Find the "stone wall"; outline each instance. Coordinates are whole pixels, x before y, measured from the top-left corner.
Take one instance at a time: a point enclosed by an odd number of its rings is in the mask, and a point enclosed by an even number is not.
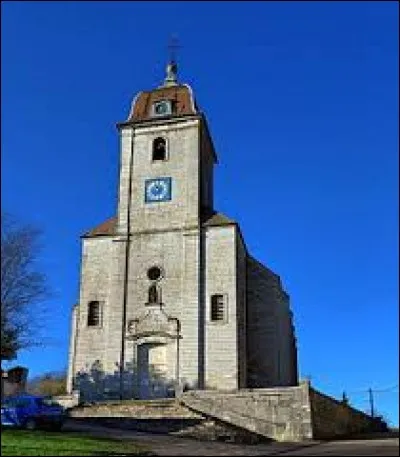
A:
[[[65,408],[68,409],[76,407],[79,403],[79,399],[80,395],[79,396],[79,391],[75,390],[70,394],[55,396],[53,396],[53,399]]]
[[[274,273],[255,259],[249,255],[247,262],[247,352],[248,361],[247,387],[254,388],[267,388],[275,386],[288,386],[297,384],[296,359],[296,349],[292,347],[294,328],[292,321],[292,314],[290,310],[288,296],[283,289],[279,276]]]
[[[202,418],[201,414],[193,412],[186,408],[181,406],[177,400],[173,399],[162,399],[160,400],[136,400],[110,401],[100,402],[93,405],[84,405],[74,408],[70,413],[70,417],[114,417],[149,418],[156,418],[160,419],[167,418]]]
[[[192,391],[183,394],[180,398],[183,403],[194,410],[203,414],[263,436],[279,441],[302,441],[310,439],[330,439],[353,436],[361,433],[386,431],[387,427],[380,419],[376,419],[312,388],[308,381],[303,381],[299,386],[261,389],[245,389],[234,392]]]
[[[277,388],[255,389],[245,389],[234,392],[202,391],[193,391],[184,393],[179,399],[190,408],[211,417],[259,435],[279,441],[302,441],[313,438],[311,419],[311,413],[308,386],[305,382],[298,386]]]
[[[238,361],[238,385],[239,389],[247,387],[247,280],[246,270],[247,260],[247,253],[246,246],[240,232],[240,228],[236,228],[235,232],[236,244],[236,297],[237,331],[236,342]]]
[[[313,437],[316,439],[329,439],[334,437],[355,435],[361,433],[385,431],[385,424],[378,419],[373,419],[369,415],[333,398],[321,393],[310,387],[310,400],[312,417],[313,431]]]
[[[192,386],[197,386],[198,378],[199,339],[198,334],[198,305],[199,275],[198,271],[199,243],[199,235],[197,230],[188,231],[165,231],[157,233],[132,235],[131,243],[132,253],[130,260],[127,311],[127,323],[136,319],[143,319],[150,309],[148,303],[148,291],[150,284],[146,271],[155,264],[163,270],[163,277],[158,283],[162,304],[163,311],[172,319],[178,319],[180,324],[179,355],[176,339],[170,338],[165,343],[159,338],[160,344],[167,344],[166,358],[164,364],[164,368],[158,367],[161,377],[168,383],[176,381],[178,376],[182,382]],[[127,341],[126,362],[132,362],[133,370],[141,376],[140,372],[139,347],[150,342],[148,337],[137,339],[139,334],[135,332],[132,336],[136,339]],[[138,396],[143,398],[140,392],[135,392]],[[175,336],[177,332],[173,331],[170,336]],[[176,368],[179,360],[179,374]],[[155,326],[151,331],[158,330]]]
[[[79,305],[74,307],[72,318],[74,329],[71,333],[69,364],[67,387],[69,392],[76,388],[81,388],[83,395],[96,400],[102,393],[96,391],[95,384],[88,378],[94,378],[115,369],[115,363],[118,359],[121,337],[121,307],[113,306],[112,293],[112,283],[118,281],[117,257],[119,245],[113,242],[113,237],[101,237],[94,238],[83,238],[82,244],[81,279]],[[88,327],[88,305],[90,301],[100,301],[100,325]],[[107,336],[112,325],[113,337],[107,345]],[[113,361],[109,363],[110,353]],[[117,325],[119,332],[114,329]]]
[[[126,233],[128,203],[130,191],[128,177],[132,176],[132,187],[130,209],[131,213],[130,226],[132,233],[139,233],[146,231],[180,229],[184,226],[189,227],[194,227],[198,225],[199,204],[199,166],[200,156],[199,145],[200,127],[199,120],[190,119],[164,123],[160,125],[139,125],[134,128],[126,127],[121,130],[121,159],[118,213],[118,231],[122,234]],[[144,184],[146,179],[159,177],[167,176],[172,178],[172,200],[159,205],[158,203],[146,204],[144,200]],[[152,143],[154,139],[161,136],[167,140],[167,161],[152,161]]]
[[[236,227],[232,225],[224,227],[209,227],[206,231],[205,254],[206,265],[205,284],[205,343],[206,347],[205,362],[206,389],[237,389],[239,372],[237,339],[238,309],[236,278],[236,248],[235,243]],[[222,294],[225,298],[224,320],[211,321],[211,297],[215,294]],[[221,262],[221,252],[224,256]]]

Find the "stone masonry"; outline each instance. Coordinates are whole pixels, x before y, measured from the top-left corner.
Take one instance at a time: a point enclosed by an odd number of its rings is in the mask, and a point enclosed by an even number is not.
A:
[[[189,86],[171,82],[171,67],[167,83],[151,91],[138,93],[127,120],[118,125],[120,136],[120,165],[117,214],[82,236],[81,270],[79,299],[72,312],[68,380],[68,391],[78,390],[82,400],[89,401],[111,398],[160,398],[174,396],[189,389],[210,389],[232,391],[248,387],[294,386],[298,383],[296,341],[288,294],[284,291],[279,276],[253,258],[248,251],[238,223],[215,210],[213,200],[213,172],[217,157],[205,115],[199,109]],[[161,158],[154,153],[160,143],[162,150]],[[157,277],[151,279],[151,271],[157,271]],[[167,110],[161,115],[156,114],[160,109]]]

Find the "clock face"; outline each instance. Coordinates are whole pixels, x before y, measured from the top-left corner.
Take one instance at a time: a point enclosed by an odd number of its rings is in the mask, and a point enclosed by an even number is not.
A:
[[[167,178],[163,178],[149,179],[145,181],[145,203],[154,202],[158,202],[167,201],[171,200],[171,178]]]
[[[170,111],[170,106],[168,101],[162,101],[154,104],[154,113],[157,115],[164,115],[169,113]]]

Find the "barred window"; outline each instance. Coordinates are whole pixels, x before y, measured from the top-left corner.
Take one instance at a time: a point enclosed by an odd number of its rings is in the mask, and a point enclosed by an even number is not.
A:
[[[216,294],[211,296],[211,321],[222,321],[225,319],[226,307],[225,299],[224,295],[220,294]]]
[[[87,325],[92,327],[96,326],[100,326],[101,322],[101,315],[100,302],[98,301],[90,301],[88,305],[88,314]]]

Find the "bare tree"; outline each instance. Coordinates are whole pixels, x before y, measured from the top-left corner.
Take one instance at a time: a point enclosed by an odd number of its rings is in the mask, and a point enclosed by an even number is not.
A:
[[[1,360],[10,360],[16,357],[19,350],[30,347],[38,342],[38,326],[45,301],[49,296],[49,290],[47,284],[47,278],[38,265],[38,257],[40,250],[40,242],[41,231],[31,225],[18,223],[9,213],[2,212],[1,223]]]
[[[48,372],[38,376],[29,381],[27,391],[33,394],[42,395],[61,395],[66,394],[66,382],[67,378],[66,371],[54,372]]]

